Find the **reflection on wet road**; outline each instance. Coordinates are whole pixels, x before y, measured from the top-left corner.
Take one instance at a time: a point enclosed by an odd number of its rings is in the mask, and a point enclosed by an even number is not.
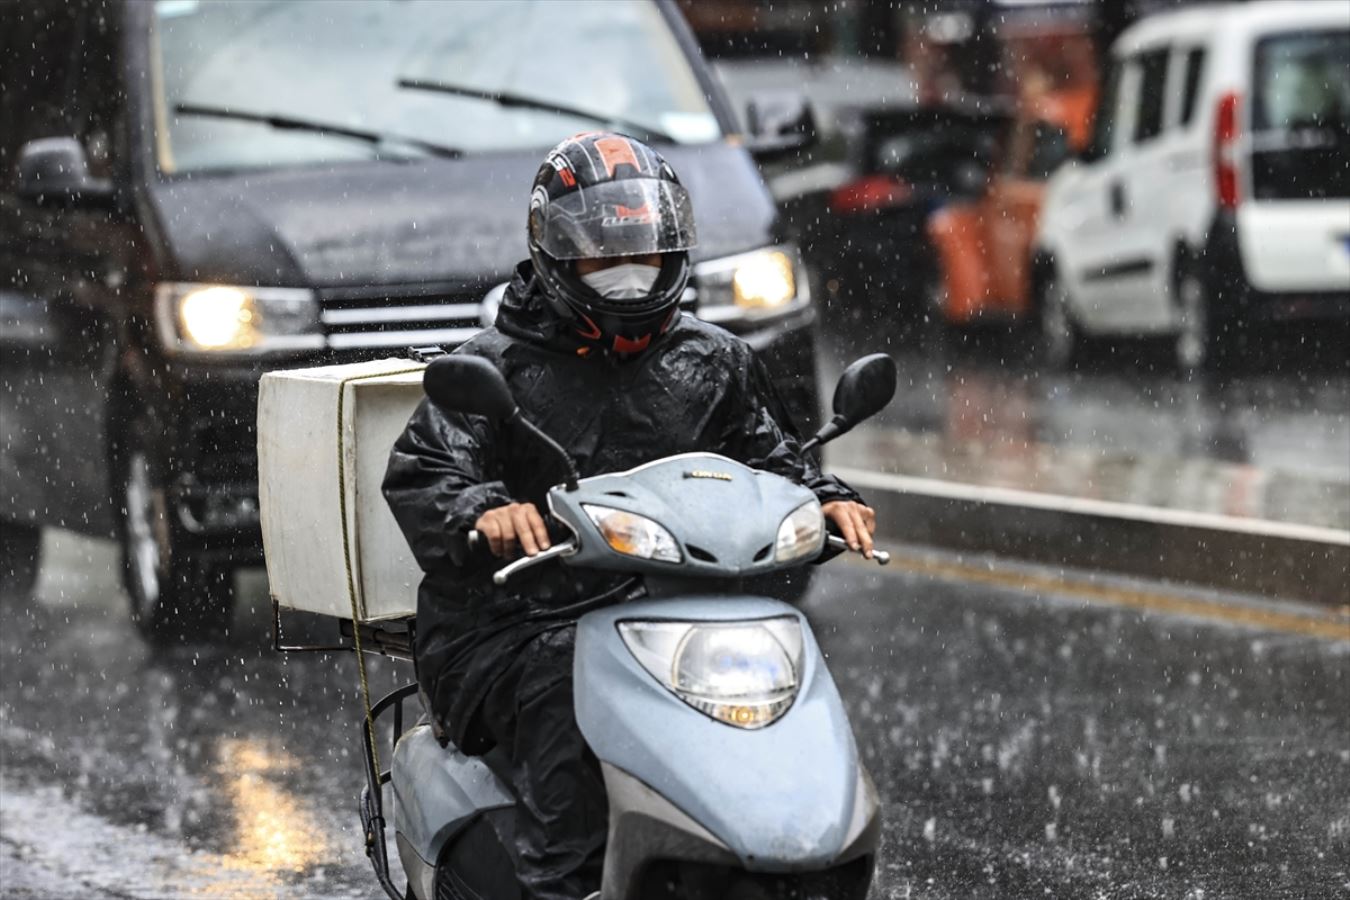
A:
[[[902,378],[896,399],[883,414],[828,449],[833,464],[922,477],[1350,530],[1350,374],[1346,372],[1347,347],[1340,343],[1315,354],[1288,347],[1272,348],[1269,360],[1212,376],[1182,376],[1150,361],[1148,348],[1128,348],[1072,373],[1050,373],[1028,363],[1024,339],[992,334],[924,341],[897,331],[844,325],[821,340],[828,384],[852,357],[879,350],[893,354]]]
[[[806,606],[850,710],[859,742],[886,804],[885,851],[875,898],[1140,897],[1336,897],[1350,887],[1350,624],[1344,617],[1217,594],[1186,593],[1101,578],[1085,584],[1055,572],[902,550],[892,571],[838,563],[822,574]],[[355,741],[361,709],[352,657],[273,653],[267,645],[265,596],[256,581],[248,587],[241,631],[224,648],[153,659],[132,634],[115,580],[111,545],[49,534],[49,567],[31,604],[4,597],[0,739],[4,760],[0,853],[6,897],[372,897],[376,887],[364,858],[355,807],[361,776]],[[371,667],[376,692],[393,686],[404,671],[379,659]]]
[[[372,893],[356,816],[358,695],[351,658],[277,655],[267,646],[265,594],[256,583],[246,596],[242,635],[221,649],[178,651],[157,660],[141,643],[127,621],[126,598],[116,587],[113,545],[49,533],[48,552],[55,556],[40,581],[38,600],[21,608],[5,597],[4,678],[0,728],[5,764],[0,864],[7,873],[24,873],[30,896],[205,897],[370,897]],[[378,660],[371,668],[380,686],[394,683]]]

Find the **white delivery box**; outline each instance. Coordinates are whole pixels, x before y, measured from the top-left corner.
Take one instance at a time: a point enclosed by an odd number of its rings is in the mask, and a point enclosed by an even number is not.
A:
[[[421,572],[380,490],[391,448],[423,396],[422,383],[423,364],[404,359],[387,359],[362,363],[271,372],[261,377],[257,420],[260,510],[270,593],[281,607],[366,622],[414,615]]]

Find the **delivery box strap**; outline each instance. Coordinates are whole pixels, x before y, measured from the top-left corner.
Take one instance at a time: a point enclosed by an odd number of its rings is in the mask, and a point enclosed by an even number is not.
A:
[[[345,435],[344,422],[346,385],[358,381],[417,373],[425,369],[424,364],[413,367],[391,371],[354,375],[344,379],[338,384],[337,429],[337,469],[340,522],[346,581],[352,617],[354,649],[357,657],[360,682],[367,725],[366,729],[376,773],[381,772],[374,726],[366,666],[360,635],[360,617],[357,600],[355,572],[353,564],[346,497]]]

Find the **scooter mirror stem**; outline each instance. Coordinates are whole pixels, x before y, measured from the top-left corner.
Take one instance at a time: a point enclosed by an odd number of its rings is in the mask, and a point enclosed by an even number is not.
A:
[[[853,427],[839,416],[835,416],[832,420],[821,427],[812,437],[802,444],[801,452],[806,453],[840,436]]]
[[[843,372],[837,384],[833,400],[833,418],[819,429],[816,434],[802,445],[802,453],[807,452],[846,433],[858,424],[883,409],[892,399],[896,386],[897,374],[895,362],[885,354],[877,353],[858,359]]]
[[[559,459],[565,468],[567,473],[565,484],[565,489],[569,492],[576,491],[578,487],[579,474],[574,461],[563,447],[537,426],[525,417],[517,407],[505,421],[509,425],[518,425],[551,450]]]

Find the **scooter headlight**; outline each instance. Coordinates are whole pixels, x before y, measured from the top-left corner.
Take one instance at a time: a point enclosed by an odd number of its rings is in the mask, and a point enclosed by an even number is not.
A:
[[[819,502],[814,500],[799,507],[784,519],[778,530],[775,549],[775,561],[780,562],[788,562],[812,555],[819,555],[823,547],[825,531],[824,519]]]
[[[617,626],[624,641],[639,663],[656,679],[692,707],[725,724],[747,729],[763,728],[780,718],[791,706],[799,690],[803,648],[803,639],[799,619],[789,616],[750,622],[702,623],[636,621],[622,622]]]
[[[650,519],[625,511],[598,505],[582,504],[582,508],[610,547],[617,552],[634,557],[677,563],[682,560],[682,555],[675,540],[668,530]]]

